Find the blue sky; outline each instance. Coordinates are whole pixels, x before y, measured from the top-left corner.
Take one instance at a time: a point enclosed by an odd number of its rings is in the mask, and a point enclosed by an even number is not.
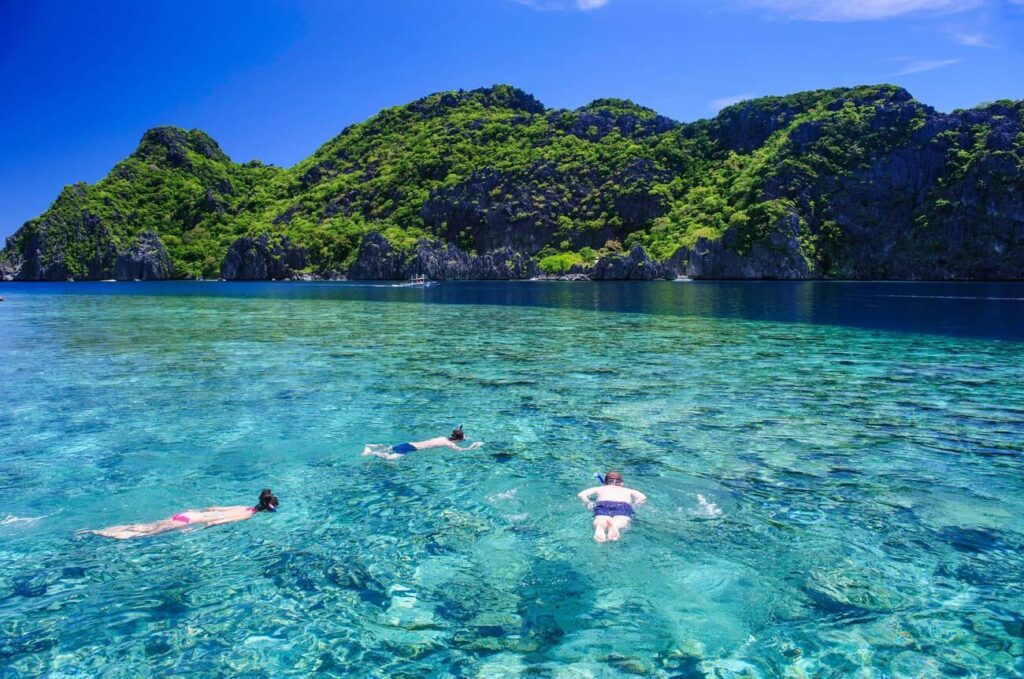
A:
[[[46,0],[0,1],[0,239],[46,208],[66,183],[100,180],[117,161],[132,152],[146,128],[166,123],[208,131],[237,162],[255,159],[289,167],[349,124],[435,91],[509,82],[530,92],[548,106],[574,108],[602,96],[626,97],[684,122],[710,116],[723,105],[743,98],[842,85],[889,82],[904,86],[920,100],[945,111],[999,98],[1024,99],[1024,0],[372,0],[284,2],[245,0],[71,3]]]

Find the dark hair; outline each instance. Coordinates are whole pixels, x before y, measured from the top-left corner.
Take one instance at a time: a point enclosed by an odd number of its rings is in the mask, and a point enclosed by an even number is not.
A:
[[[268,488],[261,491],[258,502],[255,508],[258,511],[275,511],[279,504],[278,497],[274,496],[271,489]]]
[[[607,485],[612,483],[616,480],[623,482],[622,476],[619,472],[615,471],[610,471],[606,473],[604,482],[606,486]]]
[[[453,441],[462,441],[465,437],[463,431],[463,425],[459,425],[459,427],[453,430],[452,434],[449,438]]]

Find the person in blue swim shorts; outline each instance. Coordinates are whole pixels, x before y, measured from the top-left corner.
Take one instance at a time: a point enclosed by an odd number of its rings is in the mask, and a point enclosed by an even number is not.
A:
[[[594,539],[599,542],[614,541],[620,539],[620,531],[630,528],[634,507],[646,503],[647,497],[639,491],[623,486],[623,476],[618,471],[610,471],[605,475],[603,485],[586,489],[578,494],[580,501],[593,512]]]
[[[413,451],[439,447],[446,447],[461,451],[467,451],[480,447],[482,443],[476,442],[466,447],[461,447],[457,444],[465,439],[462,424],[448,437],[440,436],[422,441],[401,443],[391,446],[376,444],[367,444],[364,448],[362,455],[367,456],[372,455],[391,460],[398,459]]]

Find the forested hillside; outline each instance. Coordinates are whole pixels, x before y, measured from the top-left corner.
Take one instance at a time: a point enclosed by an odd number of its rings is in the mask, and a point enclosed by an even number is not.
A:
[[[137,150],[96,184],[66,186],[49,209],[10,237],[0,259],[0,275],[21,280],[311,277],[403,278],[417,272],[437,278],[513,278],[569,272],[600,278],[708,277],[713,278],[843,278],[1024,279],[1024,102],[1002,101],[948,114],[938,113],[899,87],[884,85],[824,90],[746,101],[724,109],[716,118],[683,125],[624,99],[601,99],[575,110],[549,110],[529,94],[508,86],[435,94],[351,126],[292,168],[233,162],[203,131],[161,127],[146,132]]]

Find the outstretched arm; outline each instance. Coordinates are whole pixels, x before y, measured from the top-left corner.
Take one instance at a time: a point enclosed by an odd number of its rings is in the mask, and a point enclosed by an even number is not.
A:
[[[590,497],[597,494],[599,487],[592,487],[580,492],[577,496],[580,501],[589,509],[592,507],[592,502],[590,501]]]
[[[484,444],[481,442],[476,442],[464,448],[459,446],[454,441],[448,441],[447,443],[448,447],[461,451],[465,451],[472,450],[478,448]]]

